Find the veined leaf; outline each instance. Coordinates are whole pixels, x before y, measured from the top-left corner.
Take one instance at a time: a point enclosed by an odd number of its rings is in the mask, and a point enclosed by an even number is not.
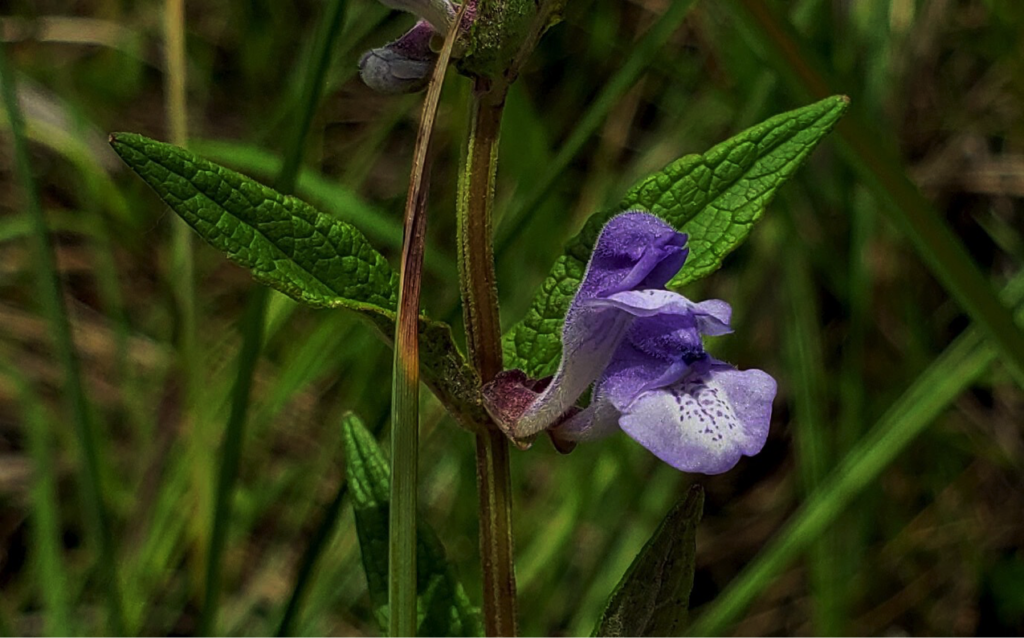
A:
[[[561,353],[560,337],[564,316],[579,285],[597,237],[609,218],[621,211],[636,209],[649,210],[689,236],[690,255],[684,267],[669,285],[674,288],[696,281],[720,267],[724,257],[743,242],[779,187],[788,180],[844,113],[849,103],[845,96],[834,96],[802,108],[775,116],[710,149],[702,155],[686,155],[633,186],[615,210],[593,214],[565,249],[542,284],[526,316],[505,335],[503,342],[506,367],[520,369],[536,379],[553,373]]]
[[[131,133],[117,133],[110,136],[111,146],[142,179],[206,241],[252,272],[255,279],[303,303],[320,308],[346,308],[358,312],[374,326],[385,341],[393,340],[398,275],[354,226],[321,213],[299,199],[282,194],[239,173],[207,161],[183,149]],[[449,325],[420,317],[421,363],[424,381],[464,427],[471,428],[487,419],[479,394],[479,379],[454,343]]]
[[[699,279],[718,269],[724,257],[745,240],[755,222],[760,218],[779,186],[788,180],[847,110],[850,99],[844,96],[833,96],[806,107],[778,115],[716,146],[704,154],[683,157],[633,186],[619,205],[624,210],[639,208],[651,211],[689,235],[690,256],[683,268],[670,283],[670,287],[678,287]]]
[[[694,577],[696,548],[696,529],[702,515],[704,498],[703,488],[695,484],[684,498],[673,507],[632,563],[613,593],[598,625],[594,631],[594,636],[682,636]]]
[[[160,197],[210,244],[226,253],[230,259],[248,268],[257,280],[295,299],[316,307],[347,307],[361,311],[366,303],[387,310],[395,310],[398,277],[381,254],[372,248],[361,233],[350,225],[322,214],[300,200],[280,193],[240,174],[204,160],[176,146],[158,142],[136,134],[118,132],[110,137],[111,145],[130,167],[152,187]]]
[[[389,547],[388,542],[390,475],[388,459],[374,437],[355,415],[347,415],[343,421],[343,438],[346,456],[346,468],[370,598],[383,631],[387,632],[388,576]],[[417,525],[417,552],[418,636],[482,636],[482,626],[479,610],[472,605],[445,556],[444,549],[436,534],[421,519]]]

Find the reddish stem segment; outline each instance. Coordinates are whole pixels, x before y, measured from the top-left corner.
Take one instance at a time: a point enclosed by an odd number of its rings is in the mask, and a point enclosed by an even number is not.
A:
[[[499,134],[505,94],[505,87],[491,89],[484,80],[477,80],[474,89],[471,125],[460,189],[459,222],[459,269],[469,356],[485,384],[503,369],[493,249],[492,214]],[[485,629],[488,636],[516,636],[518,628],[511,517],[511,494],[508,439],[490,423],[476,436],[476,458],[480,507],[480,546],[483,575]]]

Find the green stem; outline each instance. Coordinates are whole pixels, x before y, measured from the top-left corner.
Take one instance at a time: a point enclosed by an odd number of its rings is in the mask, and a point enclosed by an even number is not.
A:
[[[512,503],[508,438],[502,433],[492,428],[476,436],[476,462],[479,498],[480,546],[484,596],[483,602],[486,636],[518,636],[516,586],[514,567],[514,549],[512,535]]]
[[[4,45],[0,42],[0,86],[12,133],[15,171],[22,188],[31,221],[40,301],[51,325],[55,348],[65,374],[64,397],[76,431],[84,468],[81,475],[84,505],[90,534],[98,546],[101,581],[107,600],[108,630],[115,635],[124,634],[124,620],[116,564],[116,555],[102,492],[99,451],[90,407],[83,387],[80,365],[76,352],[59,277],[54,250],[32,177],[25,140],[23,117],[18,102],[13,69],[8,62]]]
[[[236,380],[232,392],[231,410],[224,438],[207,562],[204,605],[198,631],[200,635],[216,634],[216,621],[221,583],[222,561],[232,510],[231,504],[245,432],[253,378],[262,344],[269,290],[261,285],[250,291],[242,326],[243,342],[239,356]],[[283,166],[274,186],[277,190],[286,194],[294,191],[296,177],[302,160],[308,130],[321,97],[324,80],[334,46],[341,31],[347,0],[333,0],[327,7],[312,55],[313,64],[307,68],[300,112],[293,135],[289,140]]]
[[[506,87],[491,88],[479,79],[474,87],[470,129],[464,169],[460,179],[458,218],[458,260],[469,356],[485,384],[503,368],[493,251],[492,218],[499,135]],[[488,635],[513,636],[517,634],[516,592],[511,521],[511,496],[508,442],[504,435],[491,427],[477,434],[476,455],[480,509],[480,547],[483,576],[485,628]]]
[[[184,0],[166,0],[164,7],[165,51],[167,72],[165,76],[165,95],[170,137],[173,144],[182,145],[186,144],[188,139],[187,116],[187,74],[185,48],[185,33]]]
[[[493,252],[492,219],[500,123],[504,105],[504,94],[492,96],[479,79],[475,87],[471,109],[470,135],[467,143],[466,164],[460,179],[458,234],[458,254],[461,290],[467,333],[467,350],[484,383],[490,381],[502,368],[501,336]]]

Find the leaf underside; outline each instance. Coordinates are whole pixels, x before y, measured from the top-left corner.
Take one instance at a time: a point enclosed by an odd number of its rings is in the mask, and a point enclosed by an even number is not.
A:
[[[571,239],[536,294],[527,315],[504,336],[503,344],[506,367],[522,369],[533,379],[553,374],[561,354],[561,332],[564,316],[581,281],[596,239],[609,218],[621,211],[639,209],[650,211],[689,236],[690,255],[684,267],[668,285],[674,289],[700,279],[718,269],[727,255],[746,239],[754,223],[760,218],[778,188],[791,177],[848,108],[848,97],[834,96],[799,109],[780,114],[721,143],[702,155],[686,155],[633,186],[615,209],[591,215],[579,233]]]
[[[390,472],[388,459],[373,436],[358,418],[350,414],[343,419],[343,438],[345,449],[346,469],[370,599],[383,631],[387,634],[388,572],[389,550],[388,540],[390,485]],[[427,524],[420,519],[417,523],[417,554],[418,636],[482,636],[482,625],[479,610],[472,605],[446,556],[439,538]]]
[[[324,214],[296,198],[282,194],[239,173],[207,161],[183,149],[131,133],[112,133],[109,143],[122,158],[153,190],[207,242],[224,253],[233,261],[250,270],[256,280],[310,306],[321,308],[345,308],[357,312],[372,324],[388,343],[393,339],[399,275],[354,226]],[[478,377],[454,343],[449,325],[420,317],[421,365],[425,382],[465,428],[487,420],[480,398]]]
[[[696,549],[696,530],[702,515],[704,498],[703,488],[695,484],[686,496],[673,507],[632,563],[611,596],[601,619],[594,632],[594,636],[682,636],[688,612],[688,605],[694,577]]]

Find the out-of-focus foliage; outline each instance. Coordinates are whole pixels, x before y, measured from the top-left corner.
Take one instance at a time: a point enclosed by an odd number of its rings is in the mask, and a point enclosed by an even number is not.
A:
[[[721,477],[679,475],[622,435],[560,456],[542,442],[512,458],[521,625],[525,634],[589,634],[616,584],[670,507],[697,481],[707,491],[691,605],[710,603],[805,500],[811,465],[830,470],[969,323],[828,141],[780,192],[749,241],[687,295],[730,300],[744,338],[708,344],[720,359],[769,371],[781,383],[766,451]],[[2,5],[2,31],[27,119],[33,171],[50,226],[101,441],[102,489],[111,513],[128,630],[153,634],[189,633],[197,626],[219,440],[226,420],[241,307],[251,276],[204,245],[196,245],[200,356],[190,371],[177,369],[170,213],[106,146],[107,131],[128,130],[166,141],[160,2],[14,1]],[[794,92],[730,2],[698,1],[636,81],[618,95],[539,205],[523,210],[609,77],[630,63],[635,44],[666,13],[668,2],[575,0],[542,42],[507,101],[498,178],[498,272],[504,326],[518,322],[569,237],[591,213],[614,207],[632,183],[683,154],[703,151],[749,126],[809,101]],[[732,628],[736,633],[812,633],[830,627],[857,634],[1022,633],[1024,618],[1019,602],[1024,526],[1024,398],[999,363],[990,366],[860,495],[821,540],[836,548],[827,577],[811,551],[759,586],[757,599]],[[1009,0],[866,0],[843,2],[770,0],[765,9],[788,22],[872,127],[872,143],[899,153],[906,170],[998,288],[1024,263],[1024,7]],[[291,593],[300,556],[344,478],[341,418],[348,409],[377,424],[388,414],[388,349],[349,313],[307,309],[277,295],[272,301],[226,556],[220,630],[241,635],[273,632]],[[29,230],[4,120],[0,152],[0,627],[21,633],[105,631],[95,552],[79,494],[81,465],[75,436],[60,402],[62,374],[37,302]],[[187,2],[189,122],[195,149],[220,149],[211,159],[249,172],[255,157],[270,171],[288,133],[321,2]],[[330,200],[332,184],[366,202],[345,219],[364,231],[394,265],[420,98],[377,96],[354,77],[360,53],[392,40],[412,23],[369,0],[352,1],[307,152],[305,187]],[[480,600],[472,442],[424,392],[422,502],[474,604]],[[442,98],[432,182],[424,306],[431,316],[458,323],[454,201],[469,82],[453,77]],[[302,634],[377,632],[347,498],[294,626]],[[813,327],[809,356],[793,356],[795,322]],[[803,424],[807,396],[814,397],[819,427],[808,445]],[[186,404],[182,378],[197,379],[198,397]]]

